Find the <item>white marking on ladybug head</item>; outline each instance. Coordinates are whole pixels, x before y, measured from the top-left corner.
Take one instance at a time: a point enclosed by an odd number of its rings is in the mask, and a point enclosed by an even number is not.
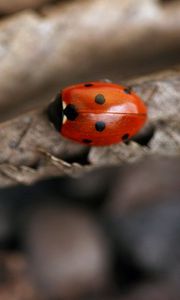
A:
[[[63,113],[63,118],[62,123],[65,124],[67,120],[67,118]]]
[[[63,113],[62,125],[63,124],[65,124],[67,120],[67,118],[65,114]],[[62,100],[62,104],[63,112],[67,106],[67,104],[63,101]]]
[[[67,105],[63,100],[62,103],[63,111],[66,107]]]

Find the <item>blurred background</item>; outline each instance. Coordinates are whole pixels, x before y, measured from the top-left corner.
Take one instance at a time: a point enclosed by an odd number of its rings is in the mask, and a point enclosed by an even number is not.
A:
[[[180,276],[180,120],[180,1],[176,0],[39,0],[0,0],[0,300],[155,300],[177,300],[180,296],[179,280]],[[49,124],[47,118],[40,113],[63,87],[75,83],[109,78],[114,82],[127,85],[132,81],[149,107],[149,120],[143,132],[132,141],[117,146],[90,149],[62,139]]]
[[[60,88],[72,83],[107,78],[118,82],[172,66],[180,61],[179,53],[180,49],[180,1],[146,0],[89,0],[84,1],[72,0],[67,1],[29,0],[1,0],[0,5],[1,20],[0,25],[0,72],[1,76],[0,83],[0,119],[5,120],[50,100]]]

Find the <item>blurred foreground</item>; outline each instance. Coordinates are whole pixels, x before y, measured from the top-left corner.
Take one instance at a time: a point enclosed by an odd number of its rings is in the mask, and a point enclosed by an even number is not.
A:
[[[1,208],[0,229],[0,241],[2,250],[9,249],[10,253],[1,251],[1,287],[2,299],[12,299],[9,294],[13,294],[13,299],[24,299],[24,295],[27,291],[25,299],[124,299],[166,299],[171,300],[180,297],[179,279],[180,257],[180,158],[152,158],[129,166],[101,168],[74,179],[68,176],[41,181],[31,186],[19,186],[0,190]],[[14,250],[18,251],[19,255],[13,254]]]

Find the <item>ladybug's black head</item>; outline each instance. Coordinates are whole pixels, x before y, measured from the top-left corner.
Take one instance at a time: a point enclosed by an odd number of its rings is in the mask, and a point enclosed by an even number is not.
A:
[[[54,101],[51,103],[50,104],[48,108],[48,115],[49,119],[54,125],[57,130],[58,131],[62,130],[61,129],[63,117],[63,113],[62,100],[62,96],[61,94],[57,94]]]

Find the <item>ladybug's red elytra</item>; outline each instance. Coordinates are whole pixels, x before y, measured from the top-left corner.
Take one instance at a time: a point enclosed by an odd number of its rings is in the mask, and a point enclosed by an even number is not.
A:
[[[137,133],[145,123],[147,116],[147,109],[140,97],[133,92],[131,88],[130,88],[107,82],[87,82],[66,87],[59,93],[54,101],[50,105],[48,111],[50,120],[58,131],[65,137],[80,143],[88,145],[101,146],[117,143],[127,140]]]

